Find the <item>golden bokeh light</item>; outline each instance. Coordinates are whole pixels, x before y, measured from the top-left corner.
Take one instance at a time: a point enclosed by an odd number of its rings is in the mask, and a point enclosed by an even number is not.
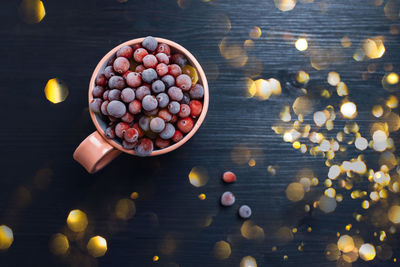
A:
[[[371,59],[375,59],[379,58],[383,56],[385,52],[385,47],[383,41],[383,37],[381,36],[377,36],[375,37],[366,39],[363,44],[363,49],[366,56]]]
[[[374,259],[376,255],[375,247],[371,244],[367,243],[364,244],[363,243],[359,249],[359,252],[360,258],[364,260],[365,261],[370,261]]]
[[[269,81],[263,79],[259,79],[255,81],[256,92],[256,96],[261,100],[266,100],[270,97],[272,93],[272,89],[270,84]]]
[[[51,238],[50,245],[50,250],[53,254],[58,255],[63,255],[67,253],[69,249],[69,243],[68,239],[64,234],[58,233]]]
[[[333,212],[336,208],[337,207],[337,203],[335,198],[333,198],[323,195],[319,200],[319,201],[318,205],[319,209],[325,213],[329,213]]]
[[[133,217],[136,212],[136,208],[135,204],[131,199],[125,198],[124,199],[120,199],[117,203],[115,207],[115,213],[116,217],[122,220],[127,220]]]
[[[247,147],[243,145],[237,145],[232,149],[231,153],[231,157],[232,161],[238,165],[240,165],[247,164],[250,159],[251,153],[248,147]]]
[[[325,251],[325,255],[328,261],[333,261],[338,260],[341,254],[340,250],[339,250],[337,245],[333,243],[331,243],[327,245]]]
[[[132,192],[130,196],[131,199],[135,200],[139,198],[139,193],[137,192]]]
[[[91,255],[94,257],[99,257],[104,256],[107,250],[107,243],[106,239],[100,236],[95,236],[91,238],[90,239],[87,244],[87,249],[90,255]]]
[[[295,6],[296,4],[296,0],[274,0],[275,6],[280,10],[284,12],[292,10]]]
[[[342,114],[345,118],[354,118],[357,114],[357,109],[356,105],[352,102],[346,102],[342,104],[340,110]]]
[[[341,81],[339,73],[335,72],[329,72],[328,74],[327,81],[330,85],[334,86],[339,85],[337,84]]]
[[[294,182],[290,184],[289,184],[287,188],[286,189],[286,195],[289,200],[295,202],[302,200],[305,194],[303,185],[300,183]]]
[[[158,262],[159,260],[159,256],[158,255],[154,255],[152,259],[153,262]]]
[[[207,184],[209,178],[207,169],[201,166],[197,166],[193,167],[188,176],[191,184],[196,187],[201,187]]]
[[[400,5],[398,1],[394,0],[391,0],[387,1],[384,7],[384,12],[386,17],[391,20],[395,20],[399,19],[400,7]]]
[[[353,250],[355,246],[354,241],[352,237],[348,235],[342,235],[338,240],[337,245],[339,250],[343,252],[343,253],[347,253],[352,251]]]
[[[257,267],[257,263],[254,257],[250,256],[247,256],[243,257],[240,263],[240,267]]]
[[[285,226],[281,227],[275,232],[275,234],[276,238],[282,243],[286,243],[292,240],[293,240],[294,236],[293,233],[289,227]]]
[[[229,243],[225,241],[222,240],[217,242],[216,243],[214,246],[214,256],[218,259],[223,260],[229,258],[229,257],[231,254],[231,248]]]
[[[302,114],[304,116],[311,114],[313,110],[313,107],[312,100],[306,96],[297,97],[292,106],[293,110],[296,115]]]
[[[69,92],[68,88],[62,81],[57,78],[53,78],[48,81],[46,85],[44,90],[46,98],[51,102],[55,104],[62,102],[68,97]]]
[[[304,51],[308,49],[308,44],[307,39],[303,38],[298,38],[295,43],[295,45],[296,49],[300,51]]]
[[[241,227],[240,230],[242,236],[247,239],[262,240],[264,239],[264,230],[260,226],[256,225],[255,226],[251,220],[248,220],[244,222]]]
[[[46,11],[43,2],[39,0],[23,0],[20,5],[19,10],[20,15],[23,21],[29,24],[31,24],[38,23],[42,21],[46,14]]]
[[[363,150],[367,149],[368,145],[368,140],[366,138],[362,137],[357,137],[354,144],[355,144],[355,147],[359,150],[363,151]]]
[[[303,84],[307,83],[310,79],[310,77],[308,73],[304,71],[300,70],[302,71],[299,71],[296,75],[296,81]]]
[[[271,93],[274,95],[280,95],[282,91],[281,85],[279,80],[275,79],[276,78],[272,78],[268,79],[268,81],[270,85]]]
[[[343,82],[338,82],[336,86],[336,91],[338,96],[347,96],[349,94],[347,85]]]
[[[245,49],[250,50],[254,48],[254,41],[250,39],[248,39],[244,41],[243,46]]]
[[[78,209],[77,209],[70,211],[70,212],[67,218],[67,224],[70,229],[75,232],[81,232],[85,230],[88,224],[88,222],[87,215],[82,211]]]
[[[257,39],[261,37],[262,32],[261,30],[258,26],[254,26],[250,31],[249,34],[250,38]]]
[[[399,224],[400,222],[400,206],[398,205],[392,205],[388,211],[387,215],[389,220],[390,221],[395,224]]]
[[[384,89],[390,92],[394,92],[399,90],[400,86],[399,79],[399,75],[396,73],[392,72],[384,75],[384,76],[382,79],[382,85]]]
[[[12,229],[5,225],[1,225],[0,228],[0,250],[5,250],[9,248],[12,244],[14,240],[13,232]]]
[[[372,113],[374,117],[378,118],[382,116],[384,112],[384,111],[381,105],[374,105],[372,109]]]
[[[341,38],[341,45],[346,48],[350,47],[352,44],[352,43],[349,37],[345,36]]]
[[[392,95],[390,95],[387,100],[386,102],[386,106],[392,109],[397,108],[398,106],[399,101],[398,100],[396,96]]]

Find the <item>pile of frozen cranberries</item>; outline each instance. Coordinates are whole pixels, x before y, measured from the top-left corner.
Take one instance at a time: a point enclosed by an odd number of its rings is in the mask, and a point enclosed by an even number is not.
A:
[[[131,46],[122,46],[108,62],[107,67],[96,77],[95,86],[92,91],[93,99],[89,106],[92,111],[101,115],[104,121],[108,122],[108,127],[105,131],[105,135],[111,139],[117,138],[125,149],[134,149],[138,156],[148,156],[155,148],[162,149],[180,141],[185,135],[191,131],[202,111],[203,105],[204,87],[198,83],[198,75],[196,69],[190,65],[186,57],[180,53],[174,53],[166,43],[158,43],[156,39],[150,36],[144,39],[142,43]]]

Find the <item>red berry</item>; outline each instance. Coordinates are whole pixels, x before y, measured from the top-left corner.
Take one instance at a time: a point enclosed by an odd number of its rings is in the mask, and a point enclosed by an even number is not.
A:
[[[222,178],[224,182],[228,183],[232,183],[236,181],[236,176],[233,172],[229,171],[225,171],[227,172],[224,172]]]
[[[181,66],[182,67],[186,65],[187,64],[187,60],[186,58],[183,54],[177,53],[172,56],[172,62]]]
[[[115,137],[115,132],[114,127],[108,127],[105,132],[105,135],[110,139],[116,138]]]
[[[150,54],[148,55],[146,55],[143,59],[143,65],[147,68],[154,68],[156,67],[158,63],[157,59],[154,55]]]
[[[98,98],[96,97],[101,97],[104,93],[105,90],[104,87],[100,86],[95,86],[93,89],[92,93],[93,97]]]
[[[160,43],[157,48],[156,51],[156,53],[163,53],[169,56],[170,54],[170,48],[167,44],[163,43]]]
[[[151,154],[153,150],[153,144],[152,140],[151,140],[147,138],[142,138],[137,146],[135,150],[136,154],[136,155],[144,157],[145,156],[147,156]]]
[[[178,120],[177,125],[178,129],[183,133],[189,133],[192,129],[194,125],[193,120],[189,117],[185,117],[187,118],[182,118]]]
[[[183,139],[183,135],[182,132],[181,132],[178,130],[176,130],[174,134],[171,139],[172,139],[172,141],[176,143]]]
[[[136,72],[130,72],[126,77],[126,82],[130,87],[135,88],[141,85],[142,81],[141,74]]]
[[[159,76],[161,77],[167,74],[168,72],[168,67],[167,65],[163,63],[159,63],[156,67],[156,71],[158,75]]]
[[[182,74],[177,77],[176,78],[176,85],[182,89],[184,91],[189,91],[192,85],[191,79],[188,75],[184,74]]]
[[[158,61],[158,62],[163,63],[167,65],[169,64],[169,58],[166,54],[162,53],[158,53],[157,55],[156,53],[156,57]]]
[[[139,114],[141,111],[142,106],[140,101],[136,99],[129,103],[129,104],[128,108],[130,113],[135,114]]]
[[[123,57],[119,57],[114,61],[113,66],[114,70],[119,73],[122,74],[129,70],[130,66],[130,63],[128,59]]]
[[[103,96],[103,100],[108,100],[109,91],[111,90],[107,90],[105,91],[104,92],[102,98]]]
[[[202,110],[202,103],[200,101],[196,100],[192,100],[191,102],[190,100],[189,106],[191,111],[190,116],[194,118],[196,118],[201,114]]]
[[[188,117],[190,115],[191,111],[190,107],[188,106],[190,105],[185,104],[181,104],[180,106],[180,110],[178,114],[179,117],[184,118]]]
[[[127,112],[126,112],[124,116],[122,117],[121,118],[122,121],[128,123],[132,123],[134,121],[134,117],[131,113]]]
[[[142,73],[142,71],[144,71],[146,69],[145,66],[141,65],[139,65],[135,68],[135,72]]]
[[[157,137],[155,141],[155,145],[160,148],[162,149],[167,147],[170,146],[170,140],[166,140],[159,137]]]
[[[134,51],[134,58],[136,62],[140,63],[142,62],[144,57],[149,54],[148,53],[147,50],[143,48],[139,48]]]
[[[126,79],[129,73],[133,72],[129,70],[127,71],[122,75],[124,79],[125,78]]]
[[[179,65],[175,64],[172,64],[168,66],[168,73],[173,76],[175,77],[179,76],[182,72],[182,71]]]
[[[121,123],[116,124],[115,129],[115,133],[119,138],[123,138],[126,131],[126,130],[130,128],[129,124],[128,124],[124,122],[119,122]]]
[[[107,101],[106,99],[105,102],[104,100],[101,106],[101,112],[102,114],[107,116],[108,115],[109,115],[107,111],[107,107],[109,103],[108,99]]]
[[[139,138],[143,137],[145,133],[140,127],[138,123],[134,123],[132,127],[133,128],[135,128],[138,132],[138,136]]]
[[[221,197],[221,201],[220,199],[222,205],[225,206],[232,206],[235,202],[235,197],[232,192],[226,191],[228,192],[223,193]]]
[[[165,122],[169,122],[172,118],[172,116],[168,110],[166,109],[161,109],[158,113],[158,117],[162,118]]]
[[[133,45],[133,51],[135,51],[139,48],[143,48],[142,47],[140,43],[138,44]]]
[[[125,141],[126,141],[130,143],[136,142],[138,140],[139,136],[138,131],[134,128],[130,128],[126,130],[124,136]]]
[[[123,140],[122,143],[123,148],[130,150],[135,148],[138,142],[137,141],[132,143],[130,143],[125,140]]]
[[[131,58],[133,54],[133,50],[132,47],[128,46],[124,46],[122,47],[117,51],[116,56],[119,57],[124,57],[129,59]]]
[[[107,79],[104,74],[101,74],[97,76],[95,80],[95,84],[99,86],[104,86],[102,87],[106,86],[107,82]]]

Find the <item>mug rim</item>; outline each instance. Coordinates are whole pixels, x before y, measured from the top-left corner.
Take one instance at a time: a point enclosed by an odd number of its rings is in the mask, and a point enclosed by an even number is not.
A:
[[[155,156],[167,153],[177,149],[187,142],[198,130],[205,119],[209,104],[209,91],[207,79],[204,71],[195,57],[185,48],[176,42],[166,39],[158,37],[153,37],[160,43],[165,43],[174,49],[185,55],[198,72],[199,78],[204,89],[203,105],[203,109],[192,130],[184,136],[184,138],[178,142],[165,148],[153,151],[149,156]],[[95,80],[100,71],[109,59],[122,47],[128,45],[134,45],[142,42],[146,38],[142,37],[133,39],[120,44],[112,49],[100,60],[95,69],[90,80],[89,89],[89,95],[88,99],[90,104],[93,99],[92,91],[95,86]],[[105,141],[112,145],[116,149],[131,155],[136,155],[135,150],[128,150],[123,147],[112,139],[109,139],[105,134],[96,117],[95,113],[89,108],[90,117],[96,128]]]

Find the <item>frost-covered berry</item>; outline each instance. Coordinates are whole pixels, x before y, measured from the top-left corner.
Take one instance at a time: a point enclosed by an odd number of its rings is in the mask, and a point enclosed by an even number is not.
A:
[[[165,85],[161,80],[157,80],[153,82],[151,86],[152,87],[152,91],[157,94],[165,91]]]
[[[117,57],[113,64],[114,71],[118,73],[122,74],[129,70],[130,66],[130,63],[128,59],[124,57]]]
[[[173,137],[175,133],[175,127],[170,123],[166,123],[164,130],[158,135],[163,139],[169,139]]]
[[[178,120],[177,125],[177,126],[180,131],[184,133],[188,133],[192,130],[194,125],[193,120],[189,117],[185,117],[187,118],[182,118]]]
[[[126,87],[125,81],[123,77],[119,76],[113,76],[109,79],[108,84],[109,88],[112,89],[119,89],[121,90]]]
[[[153,80],[157,79],[157,74],[155,70],[151,68],[147,69],[146,69],[142,71],[142,80],[147,83],[151,83]]]
[[[229,171],[225,171],[227,172],[224,172],[222,176],[222,180],[227,183],[232,183],[236,181],[236,176],[233,172]]]
[[[122,121],[128,123],[132,123],[134,121],[134,117],[131,113],[127,112],[121,117],[121,119]]]
[[[142,101],[144,97],[151,94],[151,92],[149,88],[147,86],[143,85],[144,86],[140,86],[135,92],[135,95],[136,99],[140,100],[141,101]]]
[[[142,102],[142,106],[144,110],[149,111],[156,109],[158,105],[158,102],[156,98],[152,95],[147,95],[143,98]]]
[[[142,46],[147,49],[147,50],[152,52],[156,50],[158,45],[158,44],[157,40],[153,37],[151,36],[147,36],[142,42]]]
[[[238,212],[240,217],[246,219],[250,217],[252,213],[251,209],[250,207],[246,205],[242,205],[239,209]]]
[[[186,74],[182,74],[177,77],[176,78],[176,85],[184,91],[189,91],[192,85],[192,82],[190,77]]]
[[[163,43],[160,43],[157,48],[156,51],[158,53],[163,53],[167,55],[168,57],[170,54],[170,48],[167,44]]]
[[[124,46],[122,47],[117,51],[116,56],[119,57],[123,57],[129,59],[131,58],[133,54],[133,50],[132,47],[128,46]]]
[[[147,131],[151,128],[149,127],[151,118],[146,116],[142,116],[139,120],[139,125],[142,130]]]
[[[120,101],[116,100],[114,100],[110,102],[107,107],[107,113],[112,116],[116,118],[121,118],[126,112],[126,108],[125,104]]]
[[[123,140],[122,143],[123,148],[130,150],[135,148],[138,142],[137,141],[132,143],[130,143],[125,140]]]
[[[167,88],[168,88],[175,85],[175,78],[171,75],[166,75],[162,77],[161,80],[166,84]]]
[[[148,53],[147,50],[143,48],[139,48],[134,51],[134,60],[139,63],[141,63],[142,62],[144,57],[149,54]]]
[[[142,65],[138,65],[137,67],[136,65],[135,72],[140,73],[142,73],[146,68]]]
[[[181,104],[180,106],[180,110],[178,114],[179,117],[184,118],[188,117],[189,116],[191,111],[189,105],[185,104]]]
[[[126,130],[130,128],[129,124],[128,124],[124,122],[119,122],[121,123],[116,124],[115,128],[115,132],[116,136],[120,137],[118,138],[123,138],[124,134],[125,134]]]
[[[104,74],[107,79],[110,79],[111,77],[116,75],[112,66],[107,66],[104,70]]]
[[[182,67],[186,65],[187,64],[187,60],[185,56],[183,54],[177,53],[173,55],[172,56],[172,62],[176,64],[177,64]]]
[[[89,107],[92,111],[96,113],[100,113],[101,109],[102,101],[100,98],[94,98],[90,104],[89,103]]]
[[[111,139],[115,138],[115,136],[116,136],[114,127],[108,127],[107,129],[106,127],[105,134],[109,139]]]
[[[100,86],[95,86],[93,89],[92,93],[93,97],[97,98],[98,97],[102,97],[103,94],[105,90],[104,87]]]
[[[157,137],[155,141],[155,145],[160,148],[162,149],[167,147],[170,146],[170,140],[163,139],[159,137]]]
[[[158,117],[154,117],[150,122],[150,129],[155,133],[159,133],[163,131],[165,127],[165,123],[164,120]]]
[[[135,149],[136,155],[143,157],[148,156],[151,154],[154,148],[153,143],[150,139],[146,138],[142,138],[139,142]]]
[[[179,103],[175,101],[171,101],[168,106],[168,109],[171,114],[177,114],[180,110],[180,105]]]
[[[194,84],[196,85],[192,86],[189,92],[191,99],[202,99],[204,95],[204,90],[203,86],[199,84]]]
[[[165,122],[169,122],[172,118],[172,116],[168,110],[166,109],[161,109],[158,113],[158,117],[162,118]]]
[[[235,202],[235,197],[232,192],[226,191],[228,192],[224,192],[221,197],[221,201],[220,199],[222,205],[225,206],[232,206]]]
[[[157,66],[158,62],[157,58],[154,55],[150,54],[148,55],[146,55],[143,59],[143,65],[147,68],[155,68]]]
[[[110,90],[105,90],[102,97],[103,97],[103,100],[108,100],[108,95]]]
[[[142,106],[140,101],[136,99],[134,100],[133,101],[129,103],[128,108],[129,112],[135,115],[135,114],[139,114],[141,112],[141,108]]]
[[[169,57],[164,53],[158,53],[157,52],[156,57],[158,61],[158,62],[168,65],[169,63]]]
[[[133,128],[134,128],[138,131],[139,137],[140,138],[144,136],[144,131],[140,128],[139,123],[134,123],[132,127]]]
[[[167,65],[163,63],[159,63],[156,67],[156,71],[159,77],[161,77],[167,74],[168,72],[168,67]]]
[[[173,86],[168,89],[168,95],[171,100],[177,101],[181,101],[183,97],[183,93],[181,89],[175,86]]]
[[[176,143],[183,139],[183,135],[182,132],[178,131],[180,130],[175,130],[175,132],[171,139],[172,139],[172,141]]]
[[[133,89],[131,88],[126,88],[121,91],[120,97],[123,102],[128,103],[132,102],[135,98],[135,93]]]
[[[121,91],[117,89],[114,89],[110,90],[110,91],[108,95],[108,100],[111,101],[116,100],[120,100]]]
[[[107,107],[109,103],[109,102],[110,101],[106,100],[102,102],[101,107],[101,112],[102,114],[107,116],[108,115],[109,115],[107,111]]]
[[[96,77],[95,82],[95,84],[99,86],[103,86],[102,87],[106,86],[107,82],[107,80],[104,74],[100,74]]]
[[[134,128],[130,128],[126,130],[124,136],[125,141],[129,142],[130,143],[136,142],[138,139],[138,135],[139,137],[138,131]]]
[[[126,77],[126,83],[127,83],[129,87],[135,88],[141,85],[142,81],[142,77],[140,73],[136,72],[130,72]]]
[[[169,103],[169,98],[167,94],[165,93],[159,93],[156,97],[156,98],[158,102],[158,106],[161,108],[167,107]]]
[[[180,75],[181,73],[182,75],[182,71],[180,66],[176,64],[171,64],[169,65],[168,66],[168,73],[174,77],[176,77]]]

